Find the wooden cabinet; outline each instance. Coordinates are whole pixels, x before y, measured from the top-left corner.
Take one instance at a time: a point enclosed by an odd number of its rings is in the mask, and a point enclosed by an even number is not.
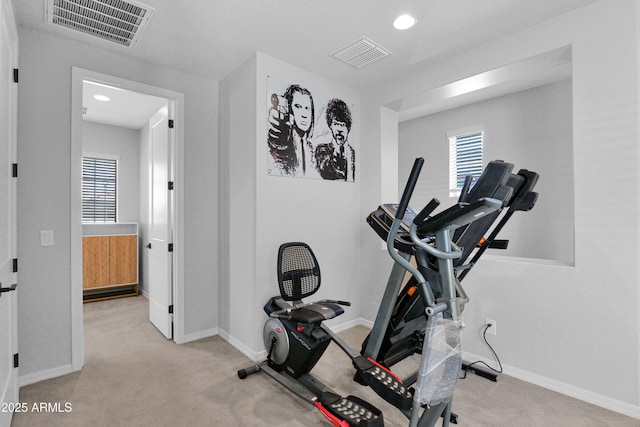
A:
[[[110,278],[110,236],[93,236],[89,237],[83,237],[83,289],[99,288],[111,285]]]
[[[137,284],[138,280],[137,261],[137,236],[133,235],[128,235],[124,236],[109,236],[109,264],[110,280],[111,284]]]
[[[83,285],[85,301],[133,295],[138,295],[138,240],[137,229],[135,234],[119,235],[83,235]]]

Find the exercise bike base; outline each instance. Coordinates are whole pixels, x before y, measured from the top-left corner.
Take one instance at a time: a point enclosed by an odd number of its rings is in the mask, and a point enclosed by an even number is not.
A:
[[[314,405],[331,424],[337,427],[384,427],[383,415],[381,411],[369,403],[355,396],[343,397],[335,393],[327,386],[315,377],[307,373],[295,379],[283,372],[275,370],[266,362],[243,369],[237,370],[238,378],[243,379],[261,370],[299,397],[308,403]]]

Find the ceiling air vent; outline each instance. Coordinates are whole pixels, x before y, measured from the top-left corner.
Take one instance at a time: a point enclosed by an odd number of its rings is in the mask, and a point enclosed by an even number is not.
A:
[[[362,68],[391,54],[392,53],[363,36],[341,48],[332,54],[332,56],[358,69]]]
[[[131,48],[135,45],[142,31],[152,16],[154,9],[148,6],[133,0],[126,1],[120,0],[47,0],[47,19],[49,23],[55,24]]]

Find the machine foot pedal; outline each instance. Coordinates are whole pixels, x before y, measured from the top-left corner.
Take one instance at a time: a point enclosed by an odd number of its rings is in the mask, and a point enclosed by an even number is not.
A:
[[[321,395],[315,403],[315,405],[330,423],[336,427],[383,427],[384,425],[382,412],[367,402],[355,396],[342,397],[334,393],[326,392]]]
[[[402,381],[388,369],[371,359],[367,359],[371,366],[360,371],[361,377],[367,385],[369,385],[374,391],[388,402],[401,410],[410,410],[413,404],[413,391],[403,385]]]

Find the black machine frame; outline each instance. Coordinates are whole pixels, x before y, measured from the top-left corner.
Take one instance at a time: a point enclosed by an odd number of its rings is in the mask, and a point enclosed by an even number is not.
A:
[[[432,216],[440,202],[434,198],[417,215],[408,205],[424,162],[420,157],[414,163],[399,205],[381,205],[366,220],[386,244],[394,263],[374,325],[360,352],[353,350],[322,322],[342,314],[349,302],[332,300],[305,303],[301,299],[315,294],[320,285],[320,270],[310,246],[300,242],[282,244],[278,256],[278,277],[280,296],[272,297],[263,308],[269,317],[265,323],[263,336],[268,353],[265,361],[237,372],[241,379],[262,370],[301,398],[317,407],[332,425],[339,427],[375,427],[384,425],[383,414],[373,405],[355,396],[342,397],[310,373],[331,341],[336,343],[350,359],[355,369],[354,379],[367,386],[406,415],[410,427],[433,427],[441,419],[444,427],[458,420],[451,410],[453,392],[462,363],[459,350],[461,314],[469,299],[460,283],[487,249],[493,247],[506,247],[507,241],[497,239],[498,234],[514,212],[532,210],[538,196],[533,190],[538,179],[538,174],[525,170],[512,174],[513,164],[497,161],[489,163],[474,186],[468,178],[457,204]],[[390,370],[393,365],[416,353],[421,353],[418,369],[404,380]],[[442,355],[431,344],[437,339],[441,325],[446,325],[449,332],[440,340],[452,351]],[[429,393],[441,385],[445,392],[435,396]],[[403,283],[407,272],[412,276],[411,282]],[[433,360],[438,358],[439,371],[433,368]],[[296,259],[287,258],[293,252]],[[415,266],[409,261],[415,257]]]
[[[538,200],[538,193],[533,191],[540,177],[537,173],[521,168],[516,175],[513,171],[514,164],[496,160],[487,165],[471,189],[471,177],[467,177],[456,207],[484,197],[490,197],[502,201],[503,208],[456,230],[452,237],[452,243],[461,250],[461,256],[453,261],[453,275],[457,282],[457,291],[467,301],[466,295],[460,283],[465,278],[488,248],[507,249],[509,240],[498,239],[499,234],[515,212],[532,210]],[[361,353],[387,366],[392,366],[410,356],[421,351],[426,321],[423,315],[424,307],[423,301],[415,291],[415,280],[405,281],[407,269],[396,262],[389,277],[372,331],[363,344]],[[432,261],[410,240],[409,225],[416,217],[419,223],[441,203],[434,198],[418,215],[407,205],[403,216],[410,219],[404,221],[399,232],[395,234],[394,246],[399,256],[407,260],[415,256],[417,266],[430,281],[431,288],[437,293],[439,286]],[[393,220],[399,205],[382,205],[367,217],[367,222],[383,240],[387,241]],[[495,375],[473,368],[478,373],[495,381]],[[434,221],[429,227],[434,228]]]

